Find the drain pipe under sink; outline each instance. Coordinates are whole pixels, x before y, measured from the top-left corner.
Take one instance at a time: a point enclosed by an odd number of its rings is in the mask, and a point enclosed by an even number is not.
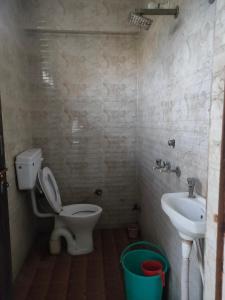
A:
[[[182,240],[182,261],[181,280],[181,300],[189,300],[189,273],[190,259],[190,255],[192,247],[193,242],[191,241],[186,240]]]
[[[181,300],[189,300],[189,277],[190,257],[191,251],[193,245],[195,250],[199,267],[200,272],[203,286],[204,284],[204,273],[203,260],[203,256],[201,247],[200,242],[198,239],[194,240],[195,241],[182,240],[182,260],[181,281]]]

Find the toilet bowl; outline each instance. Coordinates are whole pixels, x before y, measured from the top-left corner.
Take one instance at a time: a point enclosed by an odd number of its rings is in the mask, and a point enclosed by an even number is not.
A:
[[[101,208],[95,205],[87,204],[77,204],[73,205],[63,206],[63,209],[57,217],[59,223],[63,225],[71,231],[75,237],[75,244],[68,245],[68,250],[71,254],[75,255],[76,253],[83,254],[89,253],[93,251],[93,242],[92,233],[95,226],[102,212]],[[51,240],[53,240],[53,237],[55,234],[54,230],[53,232]],[[56,231],[58,230],[58,226],[56,226]]]
[[[21,190],[31,190],[31,196],[34,213],[39,217],[47,217],[52,216],[55,220],[54,229],[51,235],[50,242],[50,252],[53,254],[59,254],[61,250],[61,237],[65,238],[67,245],[67,250],[69,254],[74,255],[86,254],[93,251],[93,230],[99,219],[102,212],[102,208],[96,205],[90,204],[75,204],[63,206],[61,200],[59,189],[52,171],[47,167],[41,169],[42,155],[41,149],[30,149],[17,156],[16,166],[18,181],[18,185]],[[54,213],[52,214],[39,212],[37,207],[34,189],[36,180],[38,180],[39,185]]]
[[[102,212],[102,208],[96,205],[88,204],[75,204],[63,206],[62,205],[61,199],[57,183],[53,174],[48,167],[43,167],[45,168],[39,170],[38,174],[38,178],[42,191],[43,191],[48,202],[52,208],[57,214],[55,218],[55,228],[52,233],[50,241],[50,249],[53,254],[58,254],[55,252],[59,252],[59,247],[60,239],[63,235],[67,242],[67,249],[69,253],[73,255],[80,254],[85,254],[89,253],[93,251],[93,240],[92,233],[95,226]],[[69,233],[64,234],[62,233],[69,229]],[[68,235],[72,232],[72,236]],[[55,245],[58,245],[56,250]]]

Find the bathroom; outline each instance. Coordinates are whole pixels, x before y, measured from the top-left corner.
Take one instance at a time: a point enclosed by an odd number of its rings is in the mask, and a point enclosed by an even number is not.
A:
[[[160,247],[167,257],[170,267],[163,299],[171,300],[218,300],[222,298],[225,281],[221,271],[224,230],[224,200],[221,195],[223,172],[221,165],[223,142],[222,136],[225,75],[225,4],[223,0],[44,0],[0,0],[0,90],[2,119],[0,172],[1,192],[0,215],[0,300],[57,299],[126,299],[120,256],[122,251],[132,240],[127,237],[132,224],[139,232],[138,239],[150,242]],[[94,205],[101,208],[93,235],[94,247],[91,254],[73,255],[67,253],[65,239],[60,243],[48,243],[53,227],[53,210],[48,204],[39,186],[36,190],[39,211],[47,213],[49,217],[35,216],[31,192],[20,189],[16,164],[19,155],[30,149],[41,149],[42,168],[49,168],[53,174],[59,189],[62,205]],[[203,260],[203,272],[199,266],[196,248],[192,247],[190,257],[189,277],[187,285],[189,296],[183,297],[181,276],[182,256],[181,237],[162,207],[161,200],[164,194],[191,191],[187,178],[194,178],[194,193],[206,199],[205,234],[201,241]],[[151,14],[137,15],[149,23],[146,27],[134,24],[135,11],[151,9]]]

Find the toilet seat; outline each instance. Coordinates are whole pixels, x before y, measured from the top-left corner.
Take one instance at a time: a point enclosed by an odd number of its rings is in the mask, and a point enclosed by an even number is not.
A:
[[[75,204],[63,206],[62,205],[59,189],[54,176],[52,172],[48,167],[44,167],[43,169],[39,170],[38,174],[38,178],[41,188],[44,193],[47,200],[49,204],[54,211],[61,216],[66,217],[86,218],[90,216],[93,216],[97,214],[102,211],[102,210],[103,209],[96,205],[88,204]]]
[[[57,183],[56,182],[55,178],[52,172],[48,167],[44,167],[44,168],[39,170],[38,174],[38,178],[41,188],[44,193],[47,200],[52,209],[57,213],[61,213],[60,212],[62,209],[62,204],[60,195]]]
[[[102,211],[102,210],[103,209],[98,206],[90,204],[72,204],[74,205],[69,205],[63,206],[61,212],[60,211],[60,216],[68,217],[81,218],[79,219],[85,218],[96,215],[97,214]]]

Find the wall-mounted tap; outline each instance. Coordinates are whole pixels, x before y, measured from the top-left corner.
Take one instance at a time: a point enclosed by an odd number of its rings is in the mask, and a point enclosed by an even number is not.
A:
[[[156,159],[155,164],[153,167],[153,170],[159,170],[165,167],[165,162],[161,160],[163,159]]]
[[[171,147],[175,148],[176,143],[175,139],[171,139],[169,140],[168,141],[168,146]]]
[[[196,182],[195,178],[187,178],[188,186],[188,193],[189,193],[188,197],[191,198],[195,198],[196,196],[194,194],[194,190]]]
[[[169,161],[165,161],[164,163],[164,167],[160,169],[161,174],[162,172],[169,173],[171,170],[171,165]]]
[[[171,174],[169,173],[175,173],[177,177],[180,177],[181,175],[181,171],[179,167],[177,167],[173,169],[172,170],[171,163],[169,161],[165,161],[167,162],[163,162],[165,163],[165,167],[161,169],[160,170],[161,174],[163,172]]]
[[[162,174],[163,172],[166,173],[175,173],[179,178],[181,175],[181,171],[179,167],[177,167],[174,169],[171,168],[171,163],[168,161],[164,161],[160,159],[157,159],[154,166],[153,165],[153,170],[159,170]]]

